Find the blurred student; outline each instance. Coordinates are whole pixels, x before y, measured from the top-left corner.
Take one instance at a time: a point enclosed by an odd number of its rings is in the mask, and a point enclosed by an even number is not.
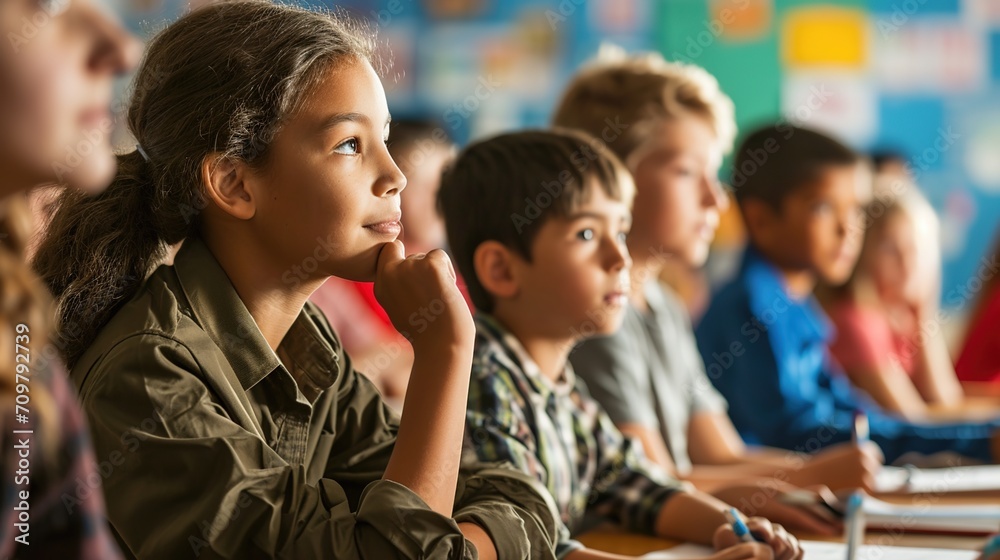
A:
[[[615,557],[584,548],[570,536],[596,522],[610,521],[630,531],[715,545],[721,558],[800,558],[796,540],[761,518],[751,523],[767,536],[768,546],[738,544],[722,512],[729,506],[705,494],[691,490],[647,459],[638,442],[623,435],[577,381],[567,357],[571,348],[585,336],[610,333],[620,326],[629,291],[629,255],[625,243],[635,185],[619,160],[595,139],[575,130],[513,132],[471,145],[444,175],[440,195],[451,248],[477,310],[477,331],[468,406],[465,447],[467,461],[506,461],[537,479],[550,492],[564,524],[556,555],[577,560]]]
[[[63,348],[101,456],[116,458],[105,488],[109,521],[131,556],[141,558],[481,558],[551,558],[556,525],[545,499],[521,473],[501,467],[459,475],[474,326],[443,251],[405,259],[399,234],[399,194],[406,182],[386,149],[390,113],[374,65],[372,35],[347,20],[280,4],[237,1],[217,3],[186,15],[155,37],[138,72],[127,123],[140,148],[120,157],[118,174],[108,190],[96,197],[70,196],[61,201],[34,263],[59,300]],[[440,302],[437,319],[414,339],[413,381],[402,420],[384,405],[372,384],[355,370],[331,326],[307,297],[331,275],[376,283],[377,296],[399,328],[428,301]],[[168,246],[185,240],[172,266],[157,266]]]
[[[412,349],[405,337],[396,331],[385,311],[374,297],[373,283],[358,282],[332,277],[309,298],[324,312],[341,336],[345,349],[390,403],[398,406],[403,400],[413,361]],[[442,169],[455,154],[455,146],[442,128],[431,121],[409,120],[402,119],[390,123],[389,153],[407,179],[406,188],[401,194],[402,230],[399,237],[409,254],[422,254],[445,246],[444,224],[435,205]]]
[[[58,181],[71,189],[95,192],[105,188],[114,173],[114,158],[107,138],[113,124],[110,114],[114,78],[134,67],[142,47],[111,17],[90,0],[52,1],[8,0],[0,4],[0,29],[4,38],[0,56],[0,164],[0,405],[2,494],[0,508],[0,558],[54,558],[111,559],[121,557],[106,524],[100,476],[86,423],[50,338],[51,311],[47,293],[25,263],[35,229],[25,195],[36,185]],[[77,150],[72,166],[66,161]]]
[[[621,431],[640,440],[647,454],[662,466],[706,489],[729,486],[716,494],[738,506],[747,491],[759,493],[756,485],[734,486],[755,476],[802,486],[827,484],[834,488],[869,486],[881,460],[877,450],[843,446],[812,457],[775,449],[747,448],[727,416],[727,403],[708,380],[686,310],[673,290],[657,282],[661,267],[668,263],[690,268],[702,266],[727,199],[717,177],[724,153],[731,150],[735,129],[733,105],[712,76],[698,67],[665,62],[658,54],[626,57],[605,52],[600,60],[574,78],[557,109],[554,124],[582,129],[599,136],[606,125],[604,115],[615,114],[631,125],[617,138],[608,138],[608,147],[627,163],[637,185],[632,225],[627,242],[633,262],[632,287],[621,330],[586,340],[569,355],[576,372]],[[792,519],[777,518],[780,522],[793,527]]]
[[[996,341],[1000,339],[1000,233],[997,234],[989,251],[981,260],[982,265],[977,271],[977,278],[983,284],[980,293],[975,296],[972,306],[967,334],[955,365],[956,371],[966,393],[971,396],[986,396],[1000,399],[1000,352],[997,352]]]
[[[822,300],[836,331],[830,350],[853,384],[865,392],[886,411],[910,420],[927,419],[929,405],[957,409],[964,396],[949,355],[942,331],[937,321],[940,270],[938,220],[932,208],[914,187],[894,197],[878,197],[864,209],[866,230],[858,262],[847,284],[826,290]]]
[[[835,332],[812,293],[818,280],[835,285],[846,281],[854,267],[861,243],[861,207],[858,197],[869,177],[857,154],[832,138],[811,130],[780,123],[754,131],[744,140],[735,158],[733,184],[750,240],[739,275],[716,294],[697,331],[698,345],[713,383],[729,402],[729,415],[745,442],[810,452],[851,440],[857,411],[868,413],[871,440],[879,445],[890,463],[908,452],[928,454],[949,451],[987,463],[1000,457],[1000,421],[978,424],[924,425],[908,422],[890,415],[854,389],[828,353]]]

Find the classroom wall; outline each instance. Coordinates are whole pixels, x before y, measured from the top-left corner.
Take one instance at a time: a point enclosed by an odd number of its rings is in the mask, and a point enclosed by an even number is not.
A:
[[[993,243],[1000,207],[1000,0],[547,0],[347,0],[336,5],[375,24],[395,63],[385,82],[393,114],[436,117],[459,142],[513,128],[545,125],[561,87],[576,67],[594,54],[603,40],[633,50],[659,49],[669,58],[697,63],[712,71],[735,102],[740,129],[780,117],[830,130],[859,149],[888,148],[905,152],[921,186],[941,215],[944,253],[943,305],[950,310],[963,309],[978,290],[977,272],[985,276],[995,271],[979,260]],[[135,30],[148,34],[187,8],[182,0],[108,0]],[[330,7],[329,1],[299,0],[303,4]]]

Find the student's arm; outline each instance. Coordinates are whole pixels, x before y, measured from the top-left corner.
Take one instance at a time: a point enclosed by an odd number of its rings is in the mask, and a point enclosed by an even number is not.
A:
[[[475,331],[471,315],[455,283],[455,276],[448,256],[440,249],[421,256],[405,258],[403,245],[399,241],[384,245],[379,256],[374,289],[376,296],[397,329],[404,333],[413,327],[408,321],[433,302],[443,303],[443,312],[436,316],[425,330],[412,336],[414,360],[395,447],[384,473],[384,478],[402,484],[423,498],[433,510],[445,516],[451,516],[460,462],[466,399],[468,391]]]
[[[255,432],[242,427],[253,421],[254,413],[237,401],[222,403],[220,394],[206,384],[197,358],[186,346],[160,335],[138,334],[114,346],[91,372],[80,396],[90,424],[98,461],[111,465],[104,481],[109,521],[134,556],[156,560],[196,556],[237,558],[266,557],[355,559],[430,557],[472,559],[474,553],[453,519],[433,511],[419,495],[397,482],[381,479],[376,460],[367,460],[367,454],[380,455],[392,449],[395,429],[388,411],[377,399],[372,384],[349,370],[338,402],[349,405],[334,412],[354,421],[339,428],[355,435],[335,441],[336,464],[329,467],[346,475],[344,482],[328,478],[310,480],[305,465],[290,465]],[[223,409],[242,413],[242,419],[232,418]],[[319,399],[338,398],[329,391]],[[518,519],[510,519],[509,527],[518,527]]]
[[[860,370],[856,368],[846,371],[854,385],[869,395],[887,412],[894,413],[910,421],[916,421],[927,418],[928,408],[924,398],[914,385],[914,381],[910,378],[895,360],[887,360],[875,369],[871,370]]]
[[[956,407],[960,405],[963,397],[963,392],[949,354],[941,329],[937,328],[933,333],[922,333],[920,337],[919,352],[917,353],[913,380],[919,392],[927,402],[947,407]]]
[[[688,428],[688,447],[692,462],[698,465],[732,465],[746,462],[746,446],[727,415],[723,413],[705,411],[692,416]]]
[[[870,309],[856,304],[846,304],[841,307],[835,307],[832,312],[837,325],[837,334],[831,349],[853,385],[866,393],[885,410],[912,421],[926,417],[927,407],[923,397],[897,360],[893,356],[893,334],[883,310]]]
[[[673,476],[679,476],[676,466],[659,431],[642,424],[634,423],[616,425],[625,436],[636,440],[640,443],[647,458]]]

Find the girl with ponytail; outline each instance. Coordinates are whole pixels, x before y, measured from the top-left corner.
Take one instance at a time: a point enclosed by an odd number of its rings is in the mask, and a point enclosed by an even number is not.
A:
[[[4,85],[0,90],[0,430],[2,489],[0,496],[0,558],[78,558],[95,560],[121,557],[105,522],[99,475],[85,423],[49,332],[52,321],[48,295],[25,261],[27,248],[34,230],[27,204],[27,193],[37,185],[57,181],[75,191],[96,192],[106,186],[114,172],[114,157],[107,139],[112,123],[109,113],[113,78],[136,64],[140,46],[89,0],[6,0],[0,4],[0,79]],[[72,505],[61,498],[76,493],[82,479],[87,488]]]
[[[107,191],[94,197],[67,194],[61,202],[34,264],[57,299],[61,346],[91,425],[99,456],[111,458],[105,482],[109,521],[128,552],[137,558],[478,558],[552,558],[556,526],[550,509],[531,481],[508,469],[490,466],[458,475],[475,327],[442,251],[405,257],[399,235],[399,194],[406,182],[386,149],[389,115],[368,31],[342,18],[258,0],[217,3],[184,16],[153,39],[136,77],[127,123],[141,148],[120,158],[118,174]],[[369,381],[355,372],[334,331],[307,297],[330,276],[375,283],[375,293],[396,327],[410,339],[416,357],[401,419],[389,410]],[[171,266],[158,266],[168,247],[183,243]]]

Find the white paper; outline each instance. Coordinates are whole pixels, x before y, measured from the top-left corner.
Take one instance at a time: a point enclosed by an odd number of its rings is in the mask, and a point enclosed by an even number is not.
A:
[[[897,467],[884,467],[876,477],[876,492],[936,493],[1000,490],[1000,466],[986,466],[960,467],[933,469],[908,469]]]
[[[863,508],[867,526],[871,528],[889,528],[901,530],[912,530],[969,533],[994,533],[1000,531],[1000,505],[910,505],[894,504],[871,498],[865,498]]]
[[[897,547],[890,547],[874,545],[860,546],[855,560],[975,560],[978,555],[977,551]],[[810,541],[802,541],[801,544],[805,553],[805,560],[846,560],[846,545],[842,543],[834,543]],[[663,551],[654,552],[641,557],[647,560],[673,560],[707,558],[713,554],[712,549],[704,546],[685,544]]]

